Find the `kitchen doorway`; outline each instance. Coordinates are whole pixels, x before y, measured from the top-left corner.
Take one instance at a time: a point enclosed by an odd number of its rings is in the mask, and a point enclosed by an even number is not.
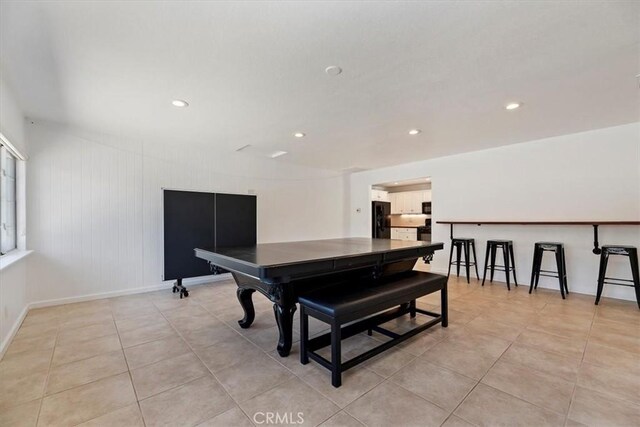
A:
[[[372,237],[414,241],[419,240],[431,243],[432,229],[431,219],[432,205],[432,183],[430,177],[423,177],[409,180],[401,180],[376,184],[371,187]],[[428,271],[430,266],[419,260],[414,269]]]

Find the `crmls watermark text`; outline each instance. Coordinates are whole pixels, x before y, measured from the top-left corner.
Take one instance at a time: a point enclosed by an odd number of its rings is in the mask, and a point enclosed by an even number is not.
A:
[[[265,424],[290,424],[295,425],[304,423],[304,414],[301,412],[294,413],[292,412],[283,413],[277,412],[256,412],[253,416],[253,422],[258,425]]]

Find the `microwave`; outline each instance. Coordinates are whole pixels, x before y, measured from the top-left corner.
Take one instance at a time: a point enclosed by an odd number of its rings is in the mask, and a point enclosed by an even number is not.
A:
[[[431,215],[431,202],[423,202],[422,205],[422,213],[427,215]]]

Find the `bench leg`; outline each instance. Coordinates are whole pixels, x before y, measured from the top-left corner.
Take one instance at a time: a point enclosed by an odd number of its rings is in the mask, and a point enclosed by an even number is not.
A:
[[[301,335],[300,344],[300,358],[301,364],[305,365],[309,363],[308,350],[307,352],[309,339],[308,334],[308,316],[304,307],[302,305],[300,308],[300,331]]]
[[[442,327],[448,327],[448,306],[447,283],[445,283],[441,291],[441,309],[442,323]]]
[[[409,302],[410,318],[415,318],[416,316],[416,300],[413,300]]]
[[[342,371],[341,362],[341,325],[334,321],[331,326],[331,347],[332,379],[332,385],[337,388],[341,386],[341,369]]]

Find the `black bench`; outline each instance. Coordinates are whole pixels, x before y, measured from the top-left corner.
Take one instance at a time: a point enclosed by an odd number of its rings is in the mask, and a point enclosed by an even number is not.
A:
[[[409,338],[439,323],[447,328],[447,277],[425,272],[411,271],[371,281],[326,289],[299,297],[301,330],[300,352],[302,364],[307,364],[310,358],[332,371],[332,385],[338,388],[341,384],[341,373],[367,360]],[[341,362],[341,340],[366,331],[371,334],[372,329],[392,339],[345,362]],[[380,327],[384,323],[407,314],[414,318],[417,312],[434,318],[428,322],[416,327],[405,333],[399,334]],[[416,308],[416,298],[441,290],[441,314],[435,313]],[[309,340],[308,329],[308,315],[330,324],[332,331]],[[331,344],[331,362],[315,351]]]

